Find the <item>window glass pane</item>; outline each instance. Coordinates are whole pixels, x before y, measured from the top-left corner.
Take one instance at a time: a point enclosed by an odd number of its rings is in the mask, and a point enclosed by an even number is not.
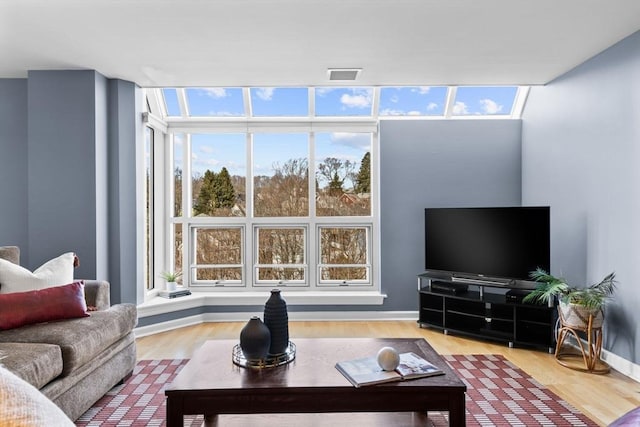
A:
[[[453,108],[453,115],[510,115],[511,113],[516,93],[517,93],[517,87],[458,87]]]
[[[181,113],[177,95],[176,89],[172,88],[165,88],[162,90],[168,117],[169,116],[181,116]]]
[[[173,269],[170,267],[166,270],[171,271],[178,271],[183,272],[182,266],[183,246],[182,224],[177,223],[173,225],[173,242],[174,262]],[[184,283],[183,280],[187,280],[182,276],[176,281],[179,283]]]
[[[370,184],[371,182],[370,169],[371,133],[362,133],[333,132],[335,133],[319,133],[315,134],[316,157],[316,216],[367,216],[371,214]]]
[[[154,133],[153,128],[145,127],[145,217],[145,245],[144,278],[147,290],[154,288],[153,273],[153,267],[152,263],[153,257],[153,246],[152,242],[153,232],[153,171],[152,152]]]
[[[307,216],[309,211],[308,166],[308,134],[253,134],[253,152],[254,200],[254,213],[256,217],[301,216]]]
[[[245,116],[242,88],[185,88],[188,110],[190,116],[218,116],[222,117],[237,116]]]
[[[308,88],[251,88],[250,91],[253,116],[308,116]]]
[[[192,134],[191,139],[191,149],[193,216],[245,216],[246,184],[246,134]]]
[[[195,231],[196,238],[195,261],[196,266],[195,271],[195,277],[196,281],[212,281],[216,282],[231,281],[242,282],[243,247],[242,228],[238,227],[232,228],[196,228]]]
[[[331,228],[323,226],[320,230],[320,243],[321,263],[320,272],[322,281],[368,281],[369,262],[368,259],[368,246],[367,229],[363,227],[356,228],[336,227]]]
[[[182,198],[182,187],[183,181],[182,177],[183,171],[183,151],[185,135],[183,134],[177,134],[173,136],[173,191],[174,209],[173,214],[175,217],[179,217],[183,215]]]
[[[420,116],[443,115],[446,101],[447,91],[447,87],[434,87],[425,86],[421,87],[382,87],[380,93],[380,99],[379,116]]]
[[[315,114],[318,116],[372,116],[373,88],[315,88]]]
[[[301,228],[276,228],[260,227],[256,229],[257,237],[257,267],[259,281],[305,281],[305,229]]]

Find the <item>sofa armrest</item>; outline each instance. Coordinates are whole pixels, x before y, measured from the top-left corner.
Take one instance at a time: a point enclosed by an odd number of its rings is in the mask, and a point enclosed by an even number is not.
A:
[[[98,310],[107,310],[110,306],[110,286],[109,282],[101,280],[84,280],[85,288],[85,299],[88,307],[94,307]]]

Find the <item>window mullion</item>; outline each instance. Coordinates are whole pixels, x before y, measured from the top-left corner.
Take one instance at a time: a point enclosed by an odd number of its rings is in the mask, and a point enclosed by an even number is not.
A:
[[[254,193],[253,146],[253,133],[247,131],[246,136],[246,161],[248,166],[246,172],[247,177],[245,182],[246,188],[246,229],[244,234],[245,242],[245,287],[252,290],[256,282],[256,277],[254,277],[254,267],[257,261],[255,257],[256,255],[256,249],[255,234],[252,229],[252,225],[254,221],[254,211],[253,207]]]

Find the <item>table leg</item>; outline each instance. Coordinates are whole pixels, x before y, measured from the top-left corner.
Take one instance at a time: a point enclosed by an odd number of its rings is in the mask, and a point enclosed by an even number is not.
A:
[[[182,413],[181,406],[173,399],[167,397],[166,402],[166,416],[167,418],[166,423],[166,427],[184,427],[184,418]]]
[[[457,397],[452,397],[449,412],[449,423],[450,427],[466,427],[466,414],[465,399],[465,395],[463,392],[462,395]]]
[[[203,427],[217,427],[218,425],[218,415],[216,414],[205,414],[204,417],[204,422]]]

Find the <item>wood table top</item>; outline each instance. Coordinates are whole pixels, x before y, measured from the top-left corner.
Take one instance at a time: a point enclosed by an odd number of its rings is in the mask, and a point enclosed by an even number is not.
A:
[[[447,364],[424,339],[408,338],[292,338],[292,342],[296,345],[296,358],[286,365],[270,368],[245,368],[232,363],[232,350],[237,341],[233,340],[213,340],[205,342],[202,347],[195,352],[192,358],[166,389],[166,394],[203,390],[214,391],[273,389],[325,389],[329,390],[355,388],[334,366],[340,361],[376,355],[379,349],[385,346],[392,346],[401,353],[412,351],[429,361],[442,370],[446,375],[376,385],[375,387],[422,387],[467,390],[464,384]]]

